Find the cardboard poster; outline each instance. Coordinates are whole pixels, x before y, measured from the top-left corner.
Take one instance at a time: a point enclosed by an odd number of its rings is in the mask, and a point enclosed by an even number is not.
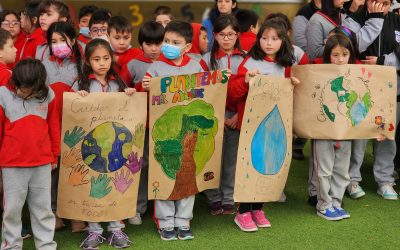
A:
[[[215,71],[211,72],[201,72],[197,74],[152,78],[150,88],[150,114],[149,184],[149,199],[178,200],[205,190],[219,187],[220,179],[221,158],[227,85],[228,78],[225,71]]]
[[[145,93],[136,93],[132,96],[128,96],[124,93],[90,93],[86,98],[74,93],[64,93],[62,126],[61,161],[58,195],[58,205],[57,212],[59,217],[94,222],[103,222],[120,220],[132,217],[136,214],[136,205],[143,151],[147,110],[147,97]]]
[[[279,200],[285,186],[291,161],[292,143],[292,125],[293,103],[293,86],[290,79],[262,75],[258,75],[251,79],[242,124],[238,150],[234,194],[234,198],[235,202],[267,202]]]
[[[394,139],[396,122],[397,75],[394,67],[370,65],[340,65],[326,64],[322,65],[311,65],[293,66],[292,75],[300,79],[301,84],[294,89],[294,133],[298,136],[304,138],[344,140],[344,139],[361,139],[376,138],[382,135],[389,139]]]

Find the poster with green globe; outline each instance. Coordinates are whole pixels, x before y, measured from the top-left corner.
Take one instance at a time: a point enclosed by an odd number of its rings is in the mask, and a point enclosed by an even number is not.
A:
[[[136,93],[132,96],[128,96],[124,93],[90,93],[86,98],[74,93],[65,93],[63,101],[62,134],[61,155],[57,213],[59,217],[94,222],[101,222],[121,220],[132,217],[136,214],[136,204],[143,154],[147,109],[147,98],[146,93]]]
[[[294,133],[302,138],[345,140],[352,139],[366,139],[383,137],[394,140],[396,123],[397,91],[397,76],[395,67],[371,65],[344,65],[325,64],[321,65],[309,65],[293,66],[292,75],[300,79],[300,84],[294,90],[294,116],[293,121]]]
[[[149,144],[149,180],[148,184],[149,194],[149,199],[174,200],[179,200],[205,190],[219,187],[221,162],[222,144],[224,125],[225,105],[228,79],[226,71],[215,71],[211,72],[201,72],[194,74],[154,78],[151,80],[150,95],[150,120],[149,129],[150,133]]]

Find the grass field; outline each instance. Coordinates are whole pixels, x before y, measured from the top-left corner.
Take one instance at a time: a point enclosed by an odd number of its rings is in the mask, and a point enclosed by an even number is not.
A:
[[[372,154],[369,146],[366,160],[362,168],[363,178],[362,185],[367,194],[364,198],[357,200],[351,200],[347,195],[344,199],[344,206],[351,215],[350,219],[334,222],[327,221],[317,216],[314,208],[307,204],[307,192],[308,158],[304,161],[293,161],[285,191],[287,198],[287,203],[271,203],[266,205],[264,209],[272,224],[272,228],[259,230],[258,232],[250,233],[241,232],[233,222],[234,215],[213,216],[209,215],[204,197],[197,195],[192,226],[195,237],[192,241],[183,241],[165,242],[160,239],[152,219],[152,209],[143,217],[143,225],[139,226],[126,225],[126,232],[134,242],[131,249],[194,249],[198,250],[207,249],[339,249],[399,249],[400,209],[400,201],[386,201],[376,194],[376,184],[373,179],[372,170]],[[79,249],[79,245],[86,235],[80,234],[71,234],[69,227],[57,232],[55,238],[60,249]],[[24,240],[24,249],[34,249],[33,239]],[[100,249],[113,249],[104,242]],[[309,147],[307,146],[305,155],[309,155]]]

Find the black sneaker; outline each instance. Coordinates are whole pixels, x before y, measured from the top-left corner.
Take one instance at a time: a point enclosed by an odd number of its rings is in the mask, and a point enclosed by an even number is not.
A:
[[[305,158],[304,154],[302,149],[293,149],[292,152],[292,158],[296,160],[304,160]]]
[[[308,204],[314,207],[316,207],[318,201],[317,196],[309,196],[308,200]]]
[[[191,227],[181,227],[179,228],[178,229],[178,239],[183,240],[190,240],[194,239],[194,236],[190,228]]]
[[[222,214],[224,210],[223,210],[221,202],[215,202],[210,205],[210,211],[211,215],[217,215]]]
[[[102,235],[94,232],[89,232],[89,234],[87,238],[81,243],[80,247],[85,250],[95,250],[99,249],[99,246],[105,239]]]
[[[223,206],[222,204],[223,214],[226,215],[231,215],[236,213],[236,210],[234,205],[228,204],[224,204]]]
[[[159,229],[159,233],[162,240],[168,241],[177,240],[177,234],[174,228],[172,227],[169,227],[165,228]]]
[[[21,234],[22,239],[28,239],[32,237],[32,236],[27,228],[22,227]]]
[[[129,247],[132,243],[129,239],[127,235],[121,230],[116,230],[118,231],[109,232],[111,233],[108,239],[109,243],[109,245],[113,246],[115,248],[120,249]]]

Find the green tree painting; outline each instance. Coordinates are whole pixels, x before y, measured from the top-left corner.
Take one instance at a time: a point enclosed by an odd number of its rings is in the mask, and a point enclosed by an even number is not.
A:
[[[155,142],[154,157],[160,164],[164,173],[171,179],[175,179],[175,186],[168,200],[177,200],[198,193],[198,189],[196,183],[196,175],[202,171],[205,165],[211,158],[215,149],[215,144],[214,140],[218,129],[218,121],[214,114],[214,110],[213,106],[201,100],[196,100],[187,105],[176,106],[169,109],[156,121],[152,130],[152,138]]]

